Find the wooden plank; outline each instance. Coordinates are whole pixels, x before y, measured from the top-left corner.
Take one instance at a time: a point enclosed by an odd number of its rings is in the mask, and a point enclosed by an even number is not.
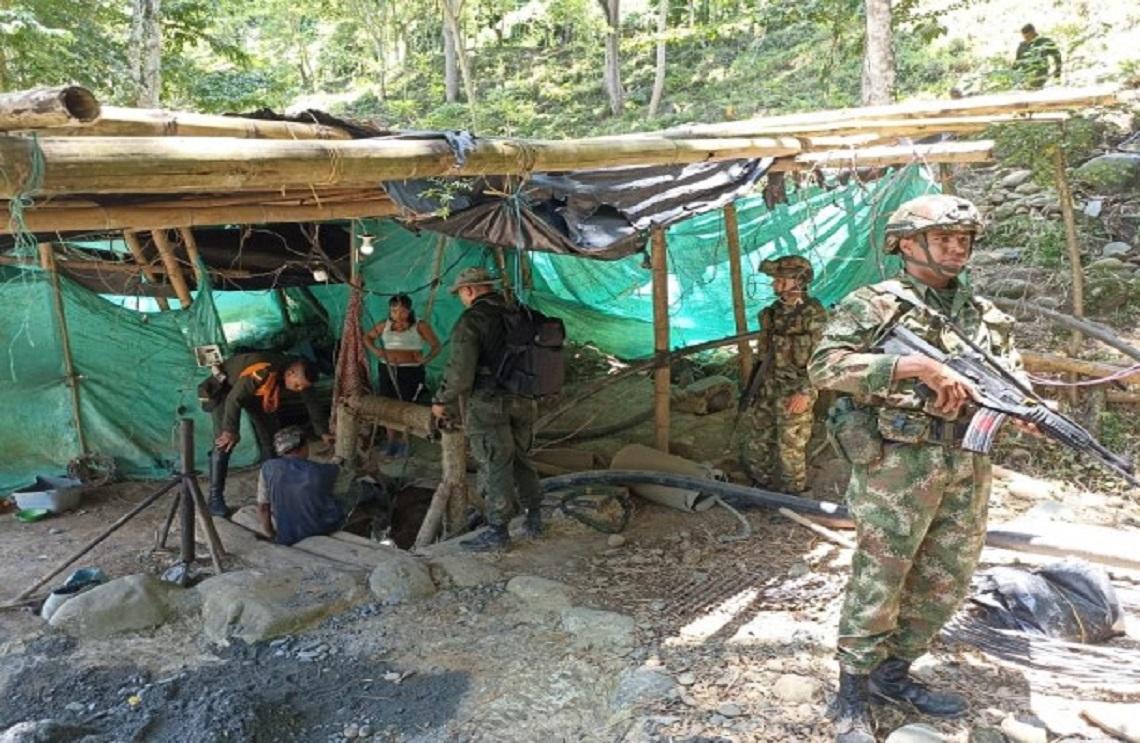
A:
[[[664,229],[656,226],[651,233],[651,256],[654,344],[655,352],[659,357],[669,353],[669,308],[667,254],[667,247]],[[671,372],[669,364],[663,364],[654,370],[654,403],[655,443],[658,450],[668,453],[669,449]]]
[[[86,125],[53,130],[48,133],[54,136],[89,137],[96,136],[221,137],[294,140],[301,139],[344,140],[351,139],[351,134],[339,128],[312,123],[261,120],[239,117],[188,112],[108,106],[104,106],[98,119]]]
[[[748,328],[745,305],[743,277],[737,213],[735,203],[730,203],[724,209],[725,232],[728,250],[733,309],[737,335],[746,333]],[[751,342],[742,340],[738,344],[738,357],[740,366],[741,384],[746,386],[751,375],[752,363]]]

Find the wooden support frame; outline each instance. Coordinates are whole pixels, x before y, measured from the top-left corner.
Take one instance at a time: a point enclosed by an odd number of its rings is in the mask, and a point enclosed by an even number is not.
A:
[[[1065,231],[1067,252],[1070,264],[1072,285],[1071,296],[1073,316],[1079,319],[1084,316],[1084,278],[1079,241],[1076,226],[1072,195],[1066,171],[1067,166],[1063,148],[1064,126],[1059,128],[1058,139],[1053,149],[1054,177],[1059,197]],[[1068,352],[1071,357],[1079,356],[1082,338],[1080,331],[1071,331]],[[1079,396],[1078,387],[1069,387],[1068,392],[1070,403],[1076,404]],[[1075,381],[1077,375],[1069,374],[1069,381]]]
[[[668,354],[670,343],[667,254],[667,243],[664,228],[655,226],[651,233],[651,257],[654,342],[655,355],[662,358]],[[654,401],[655,445],[661,452],[669,453],[670,422],[671,367],[668,363],[663,363],[654,370]]]
[[[179,232],[180,238],[185,249],[195,275],[197,288],[201,288],[206,280],[206,276],[203,275],[200,263],[201,259],[199,249],[193,231],[188,227],[180,227]]]
[[[136,233],[131,231],[123,231],[124,241],[136,262],[139,266],[145,278],[151,283],[157,285],[161,283],[157,274],[151,267]],[[155,297],[155,301],[160,310],[167,311],[171,308],[165,297]]]
[[[62,294],[53,245],[47,242],[37,244],[42,268],[50,277],[53,308],[58,328],[65,373],[65,382],[69,389],[73,421],[76,431],[76,439],[80,456],[85,456],[88,452],[81,411],[79,377],[77,373],[71,349],[65,309],[62,298]]]
[[[180,303],[182,309],[188,309],[192,303],[192,298],[184,274],[175,254],[166,230],[153,230],[151,235],[166,270],[167,277],[171,284]]]
[[[746,333],[748,329],[744,292],[741,250],[739,236],[738,216],[735,203],[730,203],[724,207],[724,218],[726,239],[728,251],[733,309],[737,335]],[[741,383],[746,385],[750,379],[753,360],[751,342],[741,341],[738,345],[738,355],[740,367]]]

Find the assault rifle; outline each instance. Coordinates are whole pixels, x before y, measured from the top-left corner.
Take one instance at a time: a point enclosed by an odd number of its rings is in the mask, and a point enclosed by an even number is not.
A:
[[[773,345],[770,340],[768,348],[761,362],[753,367],[747,384],[738,401],[738,417],[754,405],[759,395],[760,389],[764,382],[774,354]]]
[[[1076,421],[1051,409],[1029,386],[1002,366],[998,360],[967,337],[957,326],[948,323],[948,327],[967,346],[963,351],[950,355],[938,349],[908,329],[896,324],[879,343],[881,350],[887,353],[904,355],[918,353],[940,362],[963,376],[973,384],[978,394],[975,402],[978,408],[969,422],[962,444],[963,450],[984,454],[989,453],[997,433],[1009,416],[1033,424],[1041,433],[1113,470],[1134,487],[1140,487],[1140,481],[1135,476],[1132,462],[1127,458],[1110,452]],[[918,390],[920,395],[933,397],[933,391],[920,383]]]

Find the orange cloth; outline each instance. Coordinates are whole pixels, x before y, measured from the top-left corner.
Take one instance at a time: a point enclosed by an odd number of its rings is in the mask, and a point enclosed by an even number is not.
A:
[[[278,409],[280,394],[279,373],[271,370],[271,364],[267,362],[260,362],[251,365],[242,370],[240,377],[252,377],[259,385],[254,392],[261,399],[262,409],[265,413],[274,413]]]

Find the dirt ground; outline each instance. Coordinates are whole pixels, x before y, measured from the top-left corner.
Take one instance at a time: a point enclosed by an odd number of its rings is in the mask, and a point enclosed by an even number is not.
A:
[[[830,740],[834,733],[822,716],[837,670],[830,651],[851,553],[768,511],[745,511],[753,534],[745,541],[724,541],[738,530],[736,518],[722,508],[689,515],[637,500],[631,525],[618,541],[556,514],[548,538],[487,559],[505,575],[536,575],[567,583],[582,605],[624,613],[636,620],[636,645],[619,652],[576,645],[551,618],[519,610],[500,584],[443,591],[424,601],[392,607],[366,603],[301,635],[254,645],[210,646],[193,627],[179,624],[111,639],[77,641],[49,630],[30,610],[0,611],[0,728],[22,720],[48,718],[75,727],[58,739],[188,741],[330,741],[364,728],[379,741],[683,741]],[[1075,737],[1097,735],[1078,715],[1090,700],[1140,702],[1140,684],[1099,683],[1049,670],[1047,645],[1021,663],[1004,661],[955,640],[947,640],[917,667],[922,676],[966,694],[974,706],[968,719],[935,723],[897,710],[882,710],[877,717],[883,733],[907,722],[926,722],[957,741],[1014,715],[1047,719],[1053,729]],[[29,525],[0,517],[0,592],[9,597],[137,502],[153,486],[135,483],[111,485],[91,494],[77,512]],[[175,555],[150,552],[166,506],[144,512],[78,564],[99,566],[111,576],[162,571]],[[1053,481],[1054,494],[1081,522],[1140,526],[1140,505],[1120,494],[1091,492],[1075,482]],[[712,462],[726,452],[731,413],[677,417],[673,437],[697,458]],[[637,668],[658,670],[676,682],[675,689],[631,708],[612,705],[623,672]],[[640,395],[649,400],[649,382],[636,378],[576,411],[578,424],[603,421],[619,400],[630,411]],[[1040,495],[997,482],[991,519],[1004,522],[1034,506]],[[825,450],[814,463],[818,496],[835,497],[846,475]],[[410,478],[431,473],[434,453],[420,445],[421,462],[382,462],[384,470]],[[1115,655],[1092,659],[1138,665],[1140,643],[1134,633],[1109,644]],[[235,475],[229,497],[234,504],[253,501],[253,473]],[[1120,572],[1116,585],[1131,612],[1140,608],[1136,578]],[[587,444],[604,463],[621,443],[604,439]],[[645,424],[622,437],[648,443],[653,429]],[[987,551],[987,561],[1008,562],[1009,554]],[[798,690],[783,688],[791,677]]]

